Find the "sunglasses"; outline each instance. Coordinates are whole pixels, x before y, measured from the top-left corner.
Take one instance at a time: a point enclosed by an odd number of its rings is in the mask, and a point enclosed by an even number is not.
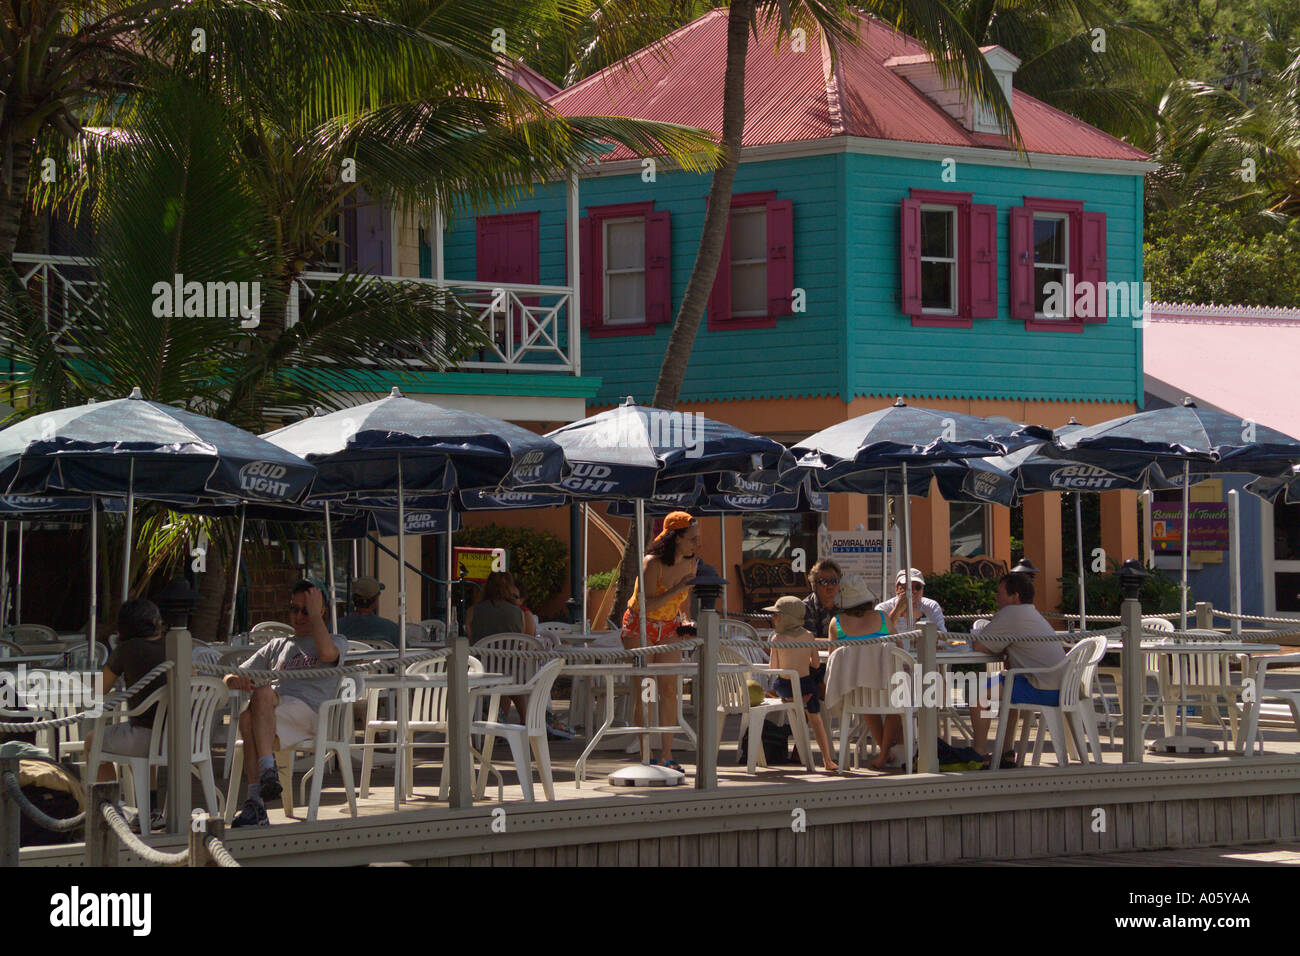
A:
[[[923,590],[924,585],[918,583],[914,583],[910,586],[913,591],[918,592]],[[900,582],[896,587],[901,587],[904,585]]]
[[[840,578],[819,578],[814,581],[816,586],[825,587],[838,585],[840,582]]]

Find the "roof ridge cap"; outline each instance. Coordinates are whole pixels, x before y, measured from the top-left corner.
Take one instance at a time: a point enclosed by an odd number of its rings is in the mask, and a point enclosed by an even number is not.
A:
[[[839,60],[832,56],[829,41],[824,31],[819,31],[819,45],[821,53],[829,120],[832,136],[841,136],[846,134],[847,125],[844,113],[845,107],[844,98],[841,94],[844,85]]]

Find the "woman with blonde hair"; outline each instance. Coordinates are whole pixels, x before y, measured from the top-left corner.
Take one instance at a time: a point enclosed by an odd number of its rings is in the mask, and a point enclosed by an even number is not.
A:
[[[651,542],[642,560],[643,574],[646,587],[645,615],[646,644],[651,645],[674,643],[678,637],[678,628],[684,621],[694,579],[698,572],[701,534],[697,519],[682,510],[665,516],[662,532]],[[673,676],[657,677],[659,726],[667,726],[676,722],[678,677]],[[638,582],[624,615],[620,637],[625,648],[641,647],[640,595]],[[660,763],[679,772],[682,766],[672,758],[673,733],[666,733],[662,735]],[[679,650],[647,656],[650,663],[680,663],[682,655]],[[642,715],[645,709],[639,694],[635,697],[636,714],[633,719],[643,727]]]

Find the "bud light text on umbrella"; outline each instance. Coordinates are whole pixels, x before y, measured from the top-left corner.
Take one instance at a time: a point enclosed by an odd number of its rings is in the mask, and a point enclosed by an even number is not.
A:
[[[252,494],[276,498],[283,498],[288,494],[289,482],[276,480],[284,478],[287,473],[287,467],[272,462],[256,461],[244,465],[239,470],[238,477],[240,489]]]
[[[1074,489],[1111,489],[1120,479],[1118,475],[1096,466],[1080,464],[1063,467],[1052,472],[1049,478],[1050,484],[1054,487]]]

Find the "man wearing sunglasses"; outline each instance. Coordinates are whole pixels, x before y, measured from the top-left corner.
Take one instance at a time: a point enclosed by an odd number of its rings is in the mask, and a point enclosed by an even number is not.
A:
[[[940,633],[947,630],[941,606],[934,600],[924,597],[925,580],[917,568],[911,568],[910,573],[901,571],[897,575],[895,588],[896,596],[877,605],[877,610],[887,615],[903,599],[910,583],[910,598],[912,602],[911,620],[916,623],[926,620],[933,622]],[[900,616],[900,621],[906,620]]]
[[[278,798],[282,792],[274,756],[277,750],[287,748],[315,734],[319,707],[337,694],[338,679],[331,676],[301,679],[287,678],[255,688],[250,678],[232,674],[223,678],[228,688],[251,693],[249,706],[239,715],[239,729],[244,742],[244,758],[249,797],[231,825],[239,827],[268,825],[265,801]],[[346,638],[328,631],[324,593],[317,585],[304,579],[293,587],[288,608],[295,634],[292,638],[278,637],[267,642],[242,664],[243,668],[291,672],[343,665],[347,648]]]

